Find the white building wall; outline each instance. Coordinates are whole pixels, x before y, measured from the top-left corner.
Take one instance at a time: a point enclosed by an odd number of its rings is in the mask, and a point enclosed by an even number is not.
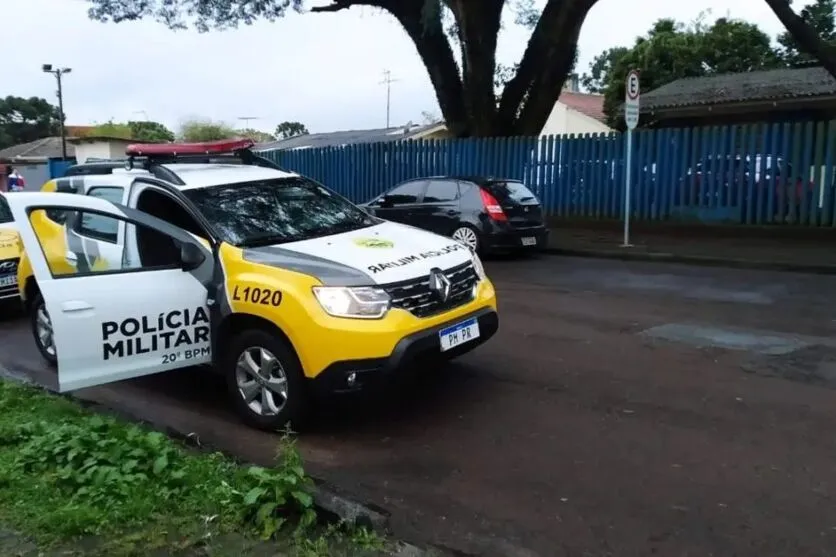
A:
[[[132,142],[126,141],[97,141],[95,142],[80,142],[75,145],[75,155],[78,163],[84,163],[88,158],[111,159],[119,159],[125,157],[125,147]]]
[[[599,133],[606,133],[612,131],[606,124],[568,107],[559,101],[555,105],[547,120],[541,132],[540,136],[555,135]]]

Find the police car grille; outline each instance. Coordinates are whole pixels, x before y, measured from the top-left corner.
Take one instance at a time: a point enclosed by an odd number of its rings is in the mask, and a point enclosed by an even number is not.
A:
[[[392,307],[406,310],[418,317],[426,317],[445,312],[469,302],[473,299],[473,287],[478,279],[471,261],[444,271],[451,284],[450,296],[446,302],[442,302],[429,287],[429,276],[381,286],[390,296]]]
[[[13,259],[7,259],[0,262],[0,278],[4,278],[10,276],[16,277],[19,262],[19,258],[15,258]],[[18,294],[18,285],[16,283],[9,285],[0,285],[0,298],[4,298],[10,296]]]

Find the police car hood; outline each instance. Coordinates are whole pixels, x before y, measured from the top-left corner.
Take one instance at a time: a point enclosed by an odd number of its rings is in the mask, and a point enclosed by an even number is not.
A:
[[[452,239],[416,228],[386,221],[371,227],[335,235],[273,246],[245,249],[244,256],[247,260],[297,271],[317,277],[324,284],[348,286],[392,283],[428,275],[433,267],[445,270],[470,261],[472,257],[469,248]]]
[[[16,223],[4,223],[0,225],[0,261],[10,259],[19,258],[21,253],[21,246],[20,239]]]

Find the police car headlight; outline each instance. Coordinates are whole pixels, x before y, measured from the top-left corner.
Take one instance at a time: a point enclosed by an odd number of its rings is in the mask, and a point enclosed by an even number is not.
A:
[[[314,294],[322,308],[329,314],[336,317],[366,319],[375,319],[383,317],[389,311],[390,297],[385,291],[372,287],[322,287],[313,287]]]
[[[472,252],[472,262],[474,270],[479,280],[485,280],[487,277],[482,263],[478,255],[474,252]]]

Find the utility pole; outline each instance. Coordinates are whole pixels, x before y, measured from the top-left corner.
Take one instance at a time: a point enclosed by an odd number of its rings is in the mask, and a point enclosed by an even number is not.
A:
[[[57,84],[57,93],[59,105],[60,131],[62,146],[62,159],[67,160],[66,136],[65,125],[65,117],[63,107],[62,75],[72,72],[71,68],[53,68],[52,64],[42,64],[42,70],[46,73],[50,73],[56,76]]]
[[[390,117],[391,95],[391,84],[400,80],[391,78],[391,71],[387,69],[383,71],[384,75],[384,80],[379,83],[386,85],[386,128],[390,128]]]

